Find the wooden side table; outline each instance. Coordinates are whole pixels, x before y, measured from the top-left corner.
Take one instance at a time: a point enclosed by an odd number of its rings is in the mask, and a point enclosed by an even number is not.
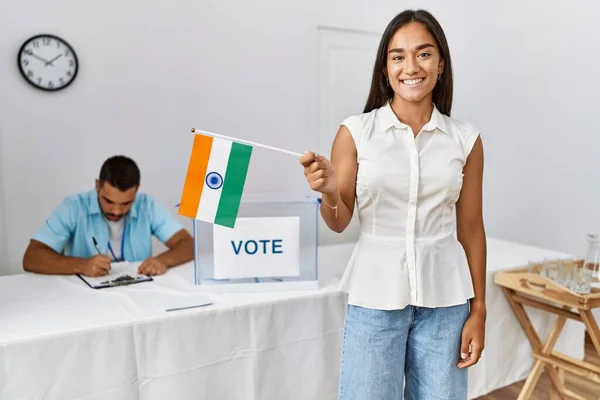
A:
[[[592,293],[585,295],[577,294],[549,279],[540,275],[541,265],[536,265],[531,273],[529,267],[525,267],[498,272],[494,277],[494,282],[501,287],[517,319],[531,344],[533,356],[535,360],[533,367],[519,395],[518,400],[529,399],[541,375],[542,371],[546,371],[551,380],[553,392],[553,398],[586,400],[585,398],[564,387],[564,370],[594,381],[600,383],[600,366],[588,362],[577,360],[553,350],[567,319],[575,320],[583,323],[596,350],[600,356],[600,330],[591,309],[600,307],[600,289],[592,288]],[[557,319],[545,343],[542,343],[523,306],[527,306],[558,315]],[[580,267],[584,260],[576,260]]]

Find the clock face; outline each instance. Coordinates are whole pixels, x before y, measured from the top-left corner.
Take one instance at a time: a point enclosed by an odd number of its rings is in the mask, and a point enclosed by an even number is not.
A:
[[[48,91],[54,91],[63,89],[72,83],[76,76],[78,71],[78,60],[75,53],[70,45],[62,39],[52,35],[43,34],[45,35],[38,35],[29,39],[22,45],[17,58],[19,68],[24,78],[31,84],[40,89]]]

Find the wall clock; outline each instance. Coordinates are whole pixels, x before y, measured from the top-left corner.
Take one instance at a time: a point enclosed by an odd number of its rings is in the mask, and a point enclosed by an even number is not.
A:
[[[21,73],[25,80],[35,87],[45,91],[55,91],[63,89],[70,85],[77,76],[78,68],[78,60],[75,52],[71,46],[64,40],[56,36],[48,34],[41,34],[30,38],[24,42],[19,51],[17,58],[18,66]]]

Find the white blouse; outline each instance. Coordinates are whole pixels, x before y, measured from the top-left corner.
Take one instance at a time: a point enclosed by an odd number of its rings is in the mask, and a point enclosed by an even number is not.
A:
[[[347,118],[341,123],[349,129],[356,145],[358,162],[356,189],[356,208],[360,223],[360,235],[341,282],[341,290],[349,294],[349,304],[384,310],[401,309],[409,305],[428,307],[450,306],[464,303],[475,295],[465,252],[456,238],[455,204],[462,188],[463,168],[479,133],[472,125],[443,115],[434,107],[431,118],[415,138],[411,128],[399,121],[388,102],[385,106],[367,113]]]

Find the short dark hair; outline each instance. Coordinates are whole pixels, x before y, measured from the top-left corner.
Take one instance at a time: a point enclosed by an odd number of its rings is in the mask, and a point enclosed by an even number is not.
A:
[[[389,44],[397,30],[410,22],[414,21],[423,24],[432,35],[436,41],[440,52],[440,56],[444,61],[444,67],[440,80],[433,89],[433,102],[441,113],[450,116],[451,112],[453,96],[453,76],[450,52],[446,37],[442,28],[438,21],[427,10],[406,10],[399,14],[389,23],[382,36],[379,46],[374,66],[370,91],[364,110],[365,113],[384,106],[388,100],[394,96],[393,88],[387,85],[387,78],[384,72],[386,66],[387,52]]]
[[[134,160],[122,155],[116,155],[107,159],[103,164],[100,171],[99,180],[100,187],[106,182],[122,191],[125,191],[140,185],[140,171]]]

